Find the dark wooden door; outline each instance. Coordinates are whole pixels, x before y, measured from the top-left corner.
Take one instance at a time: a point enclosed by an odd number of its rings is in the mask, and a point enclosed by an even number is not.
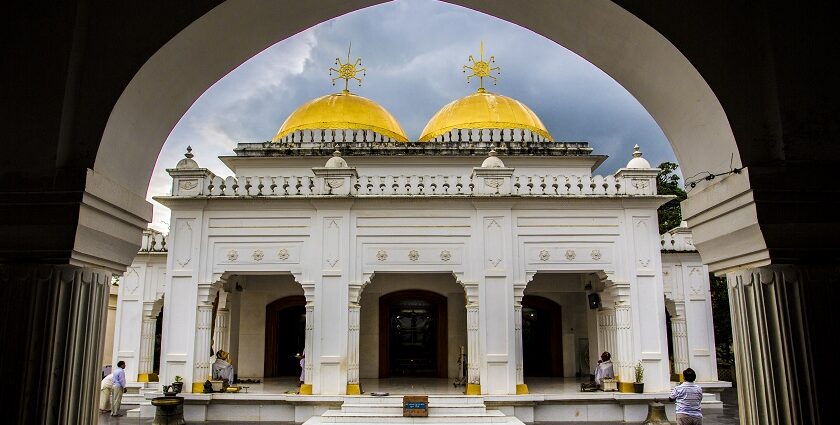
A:
[[[264,377],[299,376],[300,372],[299,360],[295,358],[295,354],[303,352],[305,340],[305,296],[290,296],[276,300],[266,306],[266,319],[264,371]]]
[[[553,301],[539,296],[525,295],[522,302],[523,366],[525,376],[544,377],[563,377],[562,319],[561,306]]]
[[[379,378],[399,376],[432,377],[448,378],[447,345],[447,297],[428,291],[408,290],[387,294],[380,297],[380,359]]]

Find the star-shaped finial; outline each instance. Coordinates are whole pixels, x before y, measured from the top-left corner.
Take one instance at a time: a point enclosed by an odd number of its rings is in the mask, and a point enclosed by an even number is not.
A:
[[[468,59],[472,64],[472,66],[464,65],[463,70],[464,74],[468,69],[472,71],[472,74],[467,75],[467,81],[469,84],[471,77],[478,77],[480,81],[480,86],[478,90],[480,93],[485,91],[483,84],[483,78],[492,78],[494,86],[498,79],[492,75],[495,70],[496,75],[500,75],[500,67],[491,67],[495,62],[494,56],[491,56],[486,62],[484,59],[484,53],[483,40],[480,45],[480,56],[478,61],[471,54]]]
[[[348,53],[346,62],[342,62],[341,58],[336,58],[335,62],[338,68],[330,68],[330,77],[334,71],[337,75],[332,81],[333,85],[335,85],[335,81],[339,79],[345,80],[345,87],[344,92],[349,93],[348,84],[349,86],[349,80],[353,79],[357,81],[359,87],[363,81],[357,76],[360,72],[362,76],[366,76],[366,68],[356,68],[362,65],[361,58],[357,58],[352,64],[350,61],[350,54],[352,42],[348,48]]]

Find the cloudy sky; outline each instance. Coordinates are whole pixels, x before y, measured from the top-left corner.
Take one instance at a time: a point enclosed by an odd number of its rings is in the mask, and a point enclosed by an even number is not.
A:
[[[188,145],[192,146],[197,162],[220,176],[231,173],[218,159],[218,155],[229,155],[237,143],[269,141],[287,116],[305,101],[339,90],[339,83],[333,88],[328,71],[337,57],[346,58],[348,44],[352,42],[352,58],[361,57],[368,74],[361,87],[351,86],[352,91],[380,103],[397,118],[411,139],[416,139],[428,120],[441,106],[476,90],[477,80],[467,84],[461,69],[470,54],[477,56],[480,42],[484,41],[486,54],[494,55],[501,72],[498,84],[488,90],[515,98],[529,106],[541,119],[556,140],[586,140],[596,153],[609,155],[609,159],[596,171],[600,174],[611,174],[628,162],[633,144],[638,143],[652,165],[676,159],[663,133],[645,109],[622,87],[599,69],[559,45],[517,25],[461,7],[429,0],[398,0],[342,16],[309,29],[274,45],[246,62],[215,84],[196,101],[170,134],[159,157],[147,197],[169,194],[171,181],[164,169],[174,167]],[[155,209],[152,227],[168,232],[169,210],[153,201]]]

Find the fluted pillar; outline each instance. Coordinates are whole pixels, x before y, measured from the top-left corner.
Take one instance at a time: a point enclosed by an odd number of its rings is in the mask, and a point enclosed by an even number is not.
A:
[[[601,308],[597,313],[599,354],[605,351],[612,353],[615,351],[616,331],[615,312],[615,308]]]
[[[840,268],[834,262],[826,265],[778,265],[727,273],[736,369],[738,383],[739,413],[741,424],[802,424],[833,423],[834,412],[831,400],[838,393],[831,362],[836,322],[836,308],[832,307],[840,295]],[[816,369],[816,361],[830,362],[822,369]],[[823,403],[817,404],[817,397],[824,399]],[[823,357],[815,358],[815,353],[820,353]]]
[[[203,392],[203,386],[205,382],[211,374],[211,336],[212,314],[212,304],[203,302],[197,307],[197,315],[195,339],[195,352],[192,393],[199,393]]]
[[[0,286],[4,291],[0,301],[0,338],[5,344],[0,354],[0,367],[3,371],[4,385],[0,386],[0,399],[4,401],[3,423],[61,424],[95,424],[98,419],[98,393],[101,376],[101,357],[111,276],[111,272],[66,265],[46,265],[0,265]]]
[[[313,354],[314,328],[314,285],[309,286],[304,285],[306,301],[305,310],[305,320],[304,373],[304,381],[299,390],[300,395],[308,395],[313,393],[313,388],[312,384],[313,380],[312,372]]]
[[[524,358],[522,326],[522,299],[524,295],[524,290],[526,285],[514,285],[514,333],[516,364],[515,362],[516,372],[516,394],[529,394],[528,388],[524,381]]]
[[[153,362],[156,324],[156,318],[144,314],[141,327],[141,340],[137,382],[155,382],[159,380],[153,369]]]
[[[362,285],[357,283],[350,283],[349,288],[348,323],[347,382],[347,395],[361,395],[361,390],[359,379],[359,341],[360,319],[360,300]]]
[[[481,394],[480,376],[480,350],[479,339],[480,325],[478,295],[478,284],[463,284],[467,295],[466,307],[467,317],[467,338],[468,342],[467,359],[468,368],[466,394],[471,395],[477,395]]]
[[[217,310],[215,322],[213,340],[215,344],[214,348],[217,350],[222,350],[228,352],[230,351],[229,342],[229,332],[230,312],[228,308],[219,308]]]
[[[623,303],[615,307],[616,331],[616,339],[615,350],[613,353],[613,362],[616,363],[616,374],[620,379],[620,389],[627,392],[632,392],[632,388],[622,384],[632,384],[634,381],[634,358],[632,346],[632,323],[631,308],[629,304]]]
[[[674,372],[682,377],[682,371],[689,367],[689,350],[686,319],[684,315],[679,315],[671,317],[672,339],[672,343],[674,351]]]

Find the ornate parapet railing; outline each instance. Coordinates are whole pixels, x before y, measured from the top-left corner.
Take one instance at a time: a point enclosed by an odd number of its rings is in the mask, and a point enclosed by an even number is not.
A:
[[[141,246],[138,253],[154,253],[159,252],[163,253],[167,252],[167,236],[160,232],[150,229],[148,229],[143,231]]]
[[[686,222],[684,220],[679,226],[665,233],[660,236],[661,248],[661,252],[696,252],[697,248],[694,246],[692,233]]]
[[[446,175],[389,175],[357,176],[354,168],[315,169],[315,175],[283,176],[220,177],[208,172],[201,177],[194,174],[184,177],[174,176],[173,197],[296,197],[333,196],[371,197],[430,196],[538,196],[542,197],[619,196],[656,196],[655,173],[647,176],[615,174],[606,176],[572,175],[512,175],[512,169],[481,169],[468,176]],[[510,170],[498,172],[494,170]]]

